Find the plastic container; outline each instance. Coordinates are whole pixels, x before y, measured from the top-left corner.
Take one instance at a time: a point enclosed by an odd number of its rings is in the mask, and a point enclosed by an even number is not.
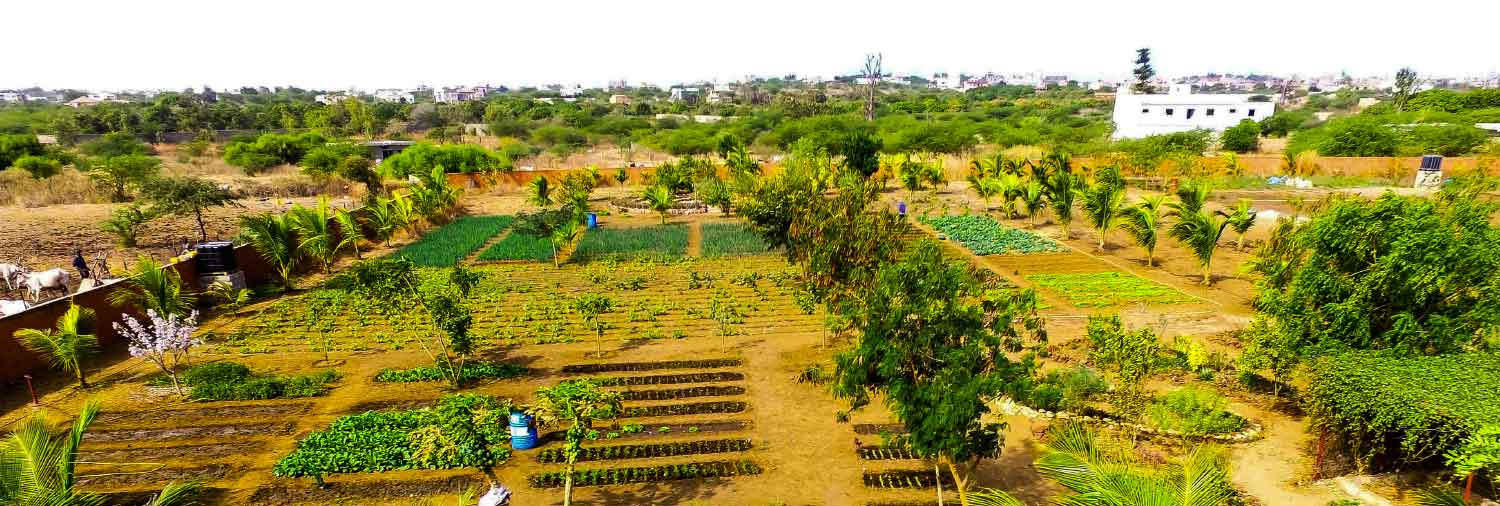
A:
[[[512,450],[528,450],[537,447],[538,433],[532,416],[517,412],[511,412],[508,418],[508,423],[511,440]]]
[[[587,228],[594,229],[598,227],[598,218],[596,213],[592,212],[587,214]]]

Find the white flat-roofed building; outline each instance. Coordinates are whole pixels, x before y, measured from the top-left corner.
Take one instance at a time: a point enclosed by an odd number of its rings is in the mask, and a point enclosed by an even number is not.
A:
[[[1120,87],[1115,99],[1113,118],[1116,127],[1113,136],[1117,138],[1135,138],[1200,129],[1205,129],[1220,132],[1246,119],[1260,121],[1275,113],[1275,103],[1270,101],[1252,101],[1253,94],[1192,94],[1190,85],[1174,85],[1168,94],[1132,94],[1127,84]]]

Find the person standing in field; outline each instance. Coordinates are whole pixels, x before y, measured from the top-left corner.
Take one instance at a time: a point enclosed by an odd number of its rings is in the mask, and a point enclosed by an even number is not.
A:
[[[72,262],[73,267],[77,270],[81,279],[90,279],[92,278],[90,270],[87,263],[82,254],[81,249],[77,249],[75,252],[75,256]]]

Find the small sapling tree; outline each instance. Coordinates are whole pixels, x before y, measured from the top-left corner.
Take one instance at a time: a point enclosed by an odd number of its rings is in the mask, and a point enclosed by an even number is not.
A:
[[[113,323],[113,328],[128,340],[128,351],[133,357],[142,358],[154,364],[171,379],[174,389],[182,393],[178,375],[178,368],[185,360],[190,348],[202,343],[192,336],[197,328],[196,322],[197,312],[195,311],[185,317],[169,314],[163,317],[153,309],[148,309],[146,316],[151,325],[149,328],[128,314],[122,316],[123,326],[120,321]]]
[[[595,420],[612,420],[622,412],[622,397],[620,393],[603,390],[596,384],[587,380],[572,380],[562,382],[553,387],[537,389],[535,404],[528,410],[541,425],[569,424],[565,434],[563,451],[566,463],[563,506],[570,506],[575,462],[581,453],[581,446],[584,441],[598,438],[600,433],[592,428]]]

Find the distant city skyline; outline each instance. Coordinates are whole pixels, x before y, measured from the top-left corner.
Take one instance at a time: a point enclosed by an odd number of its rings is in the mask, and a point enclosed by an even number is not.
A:
[[[1487,22],[1500,17],[1500,2],[1430,1],[1421,10],[1464,14],[1444,17],[1438,34],[1402,15],[1361,2],[1269,0],[1253,5],[1218,8],[1198,2],[1168,0],[1143,6],[1118,2],[970,3],[951,0],[881,6],[865,2],[796,2],[777,0],[728,5],[693,2],[607,2],[580,0],[563,7],[544,3],[455,2],[439,3],[264,0],[256,3],[170,0],[158,2],[78,0],[65,7],[31,1],[6,7],[7,26],[0,39],[15,49],[0,69],[0,89],[37,87],[99,90],[268,87],[285,86],[327,90],[433,87],[484,83],[514,87],[559,83],[599,87],[616,80],[665,84],[704,81],[730,82],[749,76],[832,76],[856,72],[866,52],[884,53],[887,71],[913,75],[1042,72],[1091,80],[1126,78],[1137,47],[1152,47],[1157,73],[1168,78],[1209,73],[1383,76],[1409,65],[1424,75],[1461,78],[1500,72]]]

